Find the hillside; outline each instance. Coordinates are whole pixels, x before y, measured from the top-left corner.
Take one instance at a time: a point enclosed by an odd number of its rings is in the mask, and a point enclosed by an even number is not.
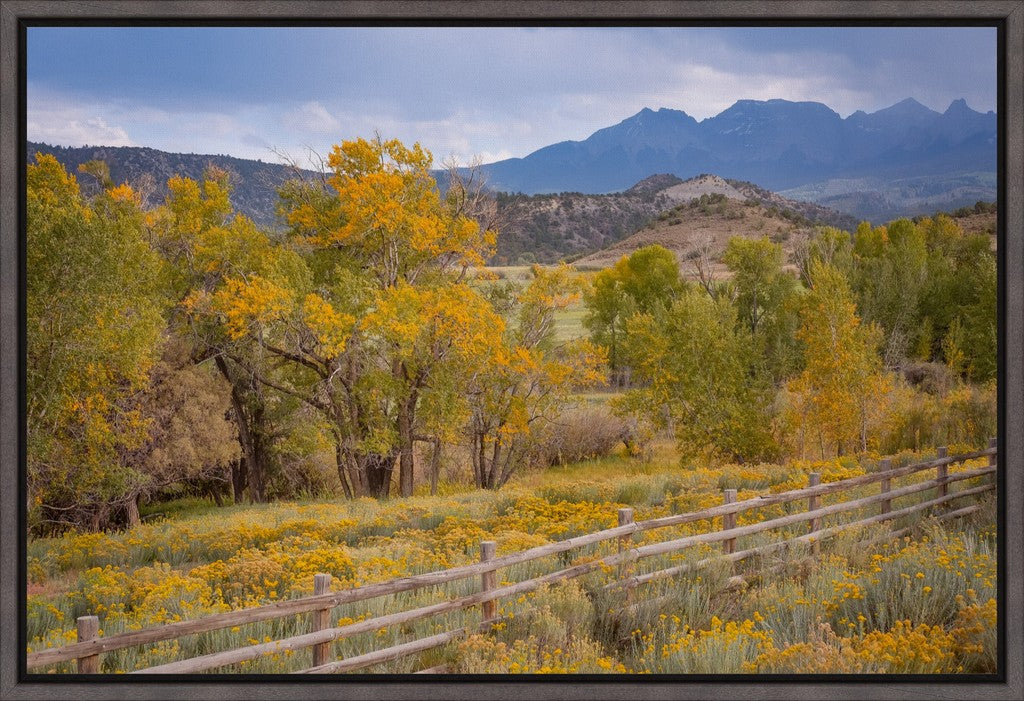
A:
[[[852,218],[834,213],[830,221],[824,219],[814,205],[791,201],[746,183],[723,180],[714,176],[704,176],[662,190],[664,196],[699,193],[695,199],[687,199],[666,211],[632,235],[575,261],[576,266],[583,269],[608,267],[640,247],[656,244],[675,252],[684,275],[695,273],[694,261],[703,249],[709,257],[713,271],[717,277],[727,273],[720,259],[729,238],[738,235],[753,237],[767,236],[774,242],[782,244],[786,259],[790,264],[797,244],[813,234],[816,225],[826,223],[853,232],[858,222]],[[966,234],[989,234],[994,248],[996,244],[997,216],[995,204],[978,201],[975,205],[943,213],[953,218]],[[934,216],[943,212],[930,211],[926,216]]]
[[[705,248],[712,261],[718,261],[730,238],[736,236],[760,237],[767,236],[774,242],[782,243],[787,259],[791,259],[794,243],[812,233],[815,225],[798,213],[788,209],[780,209],[748,199],[732,198],[720,193],[713,193],[682,203],[663,213],[653,222],[634,234],[602,250],[583,257],[575,262],[579,268],[602,268],[614,264],[619,258],[645,246],[657,244],[675,253],[685,275],[694,272],[692,263]],[[716,262],[713,267],[719,272],[720,265]]]
[[[646,178],[624,192],[605,195],[566,193],[543,195],[499,195],[498,200],[504,224],[498,243],[497,264],[520,264],[532,262],[553,262],[563,258],[589,254],[616,244],[635,232],[645,229],[674,207],[707,195],[721,195],[734,201],[763,203],[765,207],[788,213],[790,220],[828,224],[847,229],[855,228],[857,219],[811,203],[791,200],[752,184],[704,174],[685,181],[665,173]]]
[[[288,166],[221,155],[210,155],[170,153],[142,147],[64,147],[28,142],[27,147],[28,162],[34,162],[36,152],[53,154],[70,172],[77,173],[78,166],[91,160],[104,160],[109,167],[112,179],[118,183],[127,182],[143,194],[146,207],[162,203],[167,193],[166,180],[177,175],[199,180],[208,166],[213,165],[230,173],[233,188],[231,198],[236,211],[244,214],[263,227],[273,227],[277,225],[275,210],[278,198],[277,187],[300,173],[304,178],[316,175],[309,171],[298,171]],[[82,183],[85,188],[92,182],[89,178],[81,178]]]
[[[752,181],[796,199],[811,200],[878,223],[891,218],[956,207],[995,197],[996,149],[996,114],[975,112],[962,99],[953,101],[942,114],[910,99],[870,114],[858,110],[845,119],[822,103],[776,100],[741,100],[718,115],[699,122],[683,111],[668,109],[645,109],[615,125],[599,130],[583,141],[565,141],[542,148],[522,158],[508,159],[483,166],[494,188],[532,194],[572,191],[594,194],[620,191],[652,173],[670,173],[682,178],[710,172],[729,178]]]

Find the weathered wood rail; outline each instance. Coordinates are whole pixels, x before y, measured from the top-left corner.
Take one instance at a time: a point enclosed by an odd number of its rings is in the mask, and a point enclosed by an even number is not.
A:
[[[969,515],[982,507],[977,505],[941,510],[954,500],[980,495],[996,489],[997,451],[995,438],[987,449],[948,457],[943,447],[934,460],[893,468],[890,460],[880,461],[878,471],[822,485],[819,474],[811,473],[808,487],[736,501],[736,490],[725,490],[723,504],[700,511],[633,522],[633,509],[619,509],[617,527],[497,557],[493,540],[481,542],[481,562],[335,592],[329,591],[331,576],[315,575],[314,595],[100,638],[97,616],[79,617],[77,643],[27,654],[28,669],[75,661],[79,673],[98,673],[102,653],[311,612],[310,632],[264,643],[252,644],[138,670],[135,674],[200,673],[260,658],[265,655],[311,648],[313,665],[296,673],[332,673],[356,670],[439,647],[477,630],[486,630],[496,620],[497,600],[511,598],[549,584],[602,570],[616,573],[617,580],[605,585],[604,590],[626,589],[628,602],[638,587],[720,562],[732,563],[808,544],[815,554],[821,541],[850,528],[869,526],[933,510],[934,517],[944,520]],[[330,659],[332,643],[345,638],[479,606],[483,622],[477,626],[466,626],[344,659]],[[482,585],[475,593],[338,626],[331,626],[331,611],[341,605],[430,587],[478,576]],[[615,552],[523,581],[498,587],[496,571],[606,541],[615,541]],[[721,543],[723,554],[642,574],[630,574],[629,566],[644,558],[677,553],[699,545]],[[722,529],[638,546],[631,541],[639,532],[721,518]],[[806,510],[742,526],[738,525],[738,514],[768,506],[806,502]],[[808,532],[737,551],[737,539],[805,523]],[[845,492],[878,482],[879,493],[821,506],[822,496]],[[878,504],[878,514],[822,528],[823,519]],[[934,489],[935,497],[894,509],[894,500]],[[894,488],[896,479],[934,469],[936,477]],[[950,473],[948,466],[988,456],[987,466]],[[878,536],[872,542],[899,537],[912,529],[907,527]],[[979,484],[952,491],[950,484],[977,479]],[[444,665],[423,670],[425,674],[443,671]]]

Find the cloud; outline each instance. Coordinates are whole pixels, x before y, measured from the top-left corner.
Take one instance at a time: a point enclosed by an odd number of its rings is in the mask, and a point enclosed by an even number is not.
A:
[[[281,118],[281,122],[285,128],[314,133],[337,132],[341,126],[340,122],[318,101],[314,100],[303,104],[297,108],[284,113]]]
[[[137,146],[123,127],[108,124],[103,117],[90,117],[83,120],[73,119],[51,113],[33,115],[26,121],[27,136],[30,141],[43,142],[53,145],[78,146],[103,145],[108,146]]]
[[[85,139],[115,143],[134,142],[170,151],[225,153],[247,158],[273,158],[270,148],[289,154],[325,153],[339,140],[380,135],[423,144],[441,162],[451,155],[465,163],[477,156],[486,161],[525,155],[550,143],[582,139],[647,107],[680,109],[700,120],[716,115],[739,99],[781,99],[819,101],[845,116],[856,110],[875,111],[910,96],[935,109],[944,110],[951,100],[964,96],[975,109],[993,109],[995,90],[994,32],[983,28],[635,27],[629,28],[507,27],[189,28],[119,28],[33,28],[29,36],[29,137],[66,142]],[[90,61],[80,61],[81,47],[90,47]],[[111,66],[132,66],[127,72],[107,70]],[[180,52],[183,40],[195,51]]]

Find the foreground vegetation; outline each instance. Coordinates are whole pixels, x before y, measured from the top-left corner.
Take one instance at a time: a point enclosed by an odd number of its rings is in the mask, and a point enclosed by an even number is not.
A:
[[[660,443],[653,459],[646,463],[619,456],[532,473],[502,492],[482,492],[452,484],[441,485],[445,496],[420,496],[393,501],[298,502],[218,509],[211,503],[184,504],[181,511],[122,532],[73,534],[30,542],[28,632],[30,651],[73,642],[77,615],[98,614],[105,635],[311,594],[314,573],[330,573],[336,590],[477,561],[480,540],[497,540],[499,555],[614,526],[618,507],[634,506],[638,520],[698,510],[721,503],[723,487],[739,489],[739,499],[805,486],[809,471],[821,472],[824,483],[874,470],[874,460],[836,459],[785,465],[730,466],[679,471],[670,444]],[[851,532],[826,546],[820,559],[791,553],[784,568],[770,558],[746,566],[755,575],[744,589],[729,588],[727,569],[714,567],[641,589],[632,608],[618,595],[601,590],[617,573],[602,572],[499,604],[506,619],[487,633],[411,659],[375,666],[370,671],[410,671],[444,662],[452,672],[741,672],[754,671],[887,672],[988,671],[994,663],[995,536],[987,509],[967,523],[954,522],[941,528],[927,519],[918,523],[912,538],[870,549],[859,545],[875,531]],[[103,655],[103,671],[129,671],[185,657],[305,632],[308,622],[302,615]],[[477,611],[450,614],[334,643],[337,655],[350,656],[480,620]],[[473,578],[432,591],[424,590],[340,607],[331,614],[335,625],[473,592],[479,583]],[[303,651],[266,657],[225,671],[288,671],[309,666]],[[557,559],[518,565],[500,572],[501,581],[520,581],[557,568]],[[709,556],[707,547],[641,562],[637,573]],[[708,530],[706,522],[644,532],[637,542],[652,542]],[[740,514],[740,525],[783,515],[790,507],[778,505]],[[613,543],[574,552],[572,563],[615,551]],[[908,453],[896,457],[897,464],[929,457]],[[740,549],[765,541],[761,536],[747,536]]]

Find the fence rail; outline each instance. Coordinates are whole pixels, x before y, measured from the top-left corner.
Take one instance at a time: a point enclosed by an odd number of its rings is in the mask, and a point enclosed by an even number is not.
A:
[[[817,473],[810,474],[808,487],[736,501],[736,490],[724,490],[724,503],[704,510],[634,522],[632,509],[619,509],[619,526],[495,558],[495,542],[482,541],[480,562],[335,592],[329,591],[331,575],[315,575],[314,595],[100,638],[98,617],[85,616],[78,618],[78,643],[28,654],[27,667],[31,669],[74,660],[80,673],[98,673],[102,653],[243,625],[312,612],[310,633],[213,653],[139,670],[135,674],[197,673],[256,659],[266,654],[312,648],[312,666],[298,673],[319,673],[349,671],[411,655],[446,644],[472,632],[467,626],[345,659],[329,660],[332,642],[359,634],[480,606],[483,631],[496,620],[497,601],[534,590],[549,583],[579,577],[599,569],[616,573],[617,580],[605,585],[604,590],[626,589],[628,601],[637,587],[721,562],[737,563],[745,559],[809,544],[816,555],[820,542],[850,528],[868,526],[940,508],[956,500],[993,491],[998,467],[996,441],[992,438],[987,449],[948,457],[942,447],[936,459],[892,469],[890,460],[882,460],[877,471],[856,477],[822,484]],[[469,595],[334,627],[330,625],[331,611],[341,605],[435,586],[478,576],[481,590]],[[614,553],[513,584],[497,585],[497,570],[614,539],[617,547]],[[628,566],[644,558],[676,553],[701,544],[722,543],[723,554],[642,574],[632,574]],[[721,518],[722,529],[634,547],[632,538],[640,532]],[[736,551],[737,539],[806,522],[808,533]],[[804,501],[807,510],[741,526],[737,515],[757,508]],[[880,481],[880,493],[821,507],[820,497],[844,492]],[[875,515],[822,528],[823,518],[875,505],[881,506]],[[895,479],[935,468],[935,478],[893,489]],[[936,496],[902,508],[892,508],[893,500],[934,489]],[[988,456],[988,466],[951,473],[948,466]],[[944,520],[970,514],[981,507],[973,505],[935,514]],[[990,481],[955,491],[949,485],[993,475]],[[910,530],[905,528],[883,535],[882,539],[901,536]]]

